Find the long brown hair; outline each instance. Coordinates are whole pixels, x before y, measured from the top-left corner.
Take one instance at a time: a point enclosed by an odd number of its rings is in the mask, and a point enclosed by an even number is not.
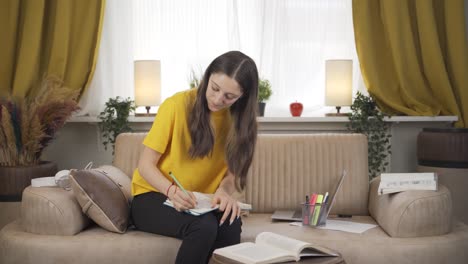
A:
[[[251,58],[239,51],[231,51],[221,55],[211,62],[205,72],[202,80],[197,92],[196,100],[191,109],[188,122],[192,143],[189,153],[192,158],[200,158],[211,155],[215,141],[213,129],[210,120],[210,113],[206,97],[206,93],[210,76],[215,73],[222,73],[235,80],[241,87],[243,94],[230,108],[232,123],[228,136],[225,148],[225,156],[229,170],[234,174],[242,190],[245,186],[247,174],[252,161],[257,137],[257,125],[256,118],[257,114],[258,80],[258,71],[255,63]]]

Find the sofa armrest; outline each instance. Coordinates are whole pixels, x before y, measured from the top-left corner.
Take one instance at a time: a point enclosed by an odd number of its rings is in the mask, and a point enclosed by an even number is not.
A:
[[[399,237],[403,238],[414,237],[433,236],[445,234],[451,232],[452,214],[452,203],[450,191],[444,186],[439,184],[437,191],[407,191],[398,193],[382,195],[378,195],[378,188],[380,181],[380,176],[371,181],[370,185],[369,200],[369,213],[384,230],[392,237]]]
[[[21,207],[21,223],[24,231],[37,234],[58,235],[73,235],[78,233],[90,224],[90,220],[87,216],[83,214],[80,206],[71,191],[67,191],[59,187],[34,187],[28,186],[23,192]]]

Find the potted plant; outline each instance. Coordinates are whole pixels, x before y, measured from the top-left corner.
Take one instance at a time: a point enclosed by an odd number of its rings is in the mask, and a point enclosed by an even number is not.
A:
[[[389,124],[384,121],[385,114],[379,110],[375,101],[371,96],[366,96],[358,92],[351,106],[351,112],[349,116],[349,122],[347,125],[347,129],[353,132],[366,135],[368,142],[368,162],[369,178],[370,180],[386,170],[388,163],[387,158],[391,153],[391,146],[390,141],[391,135],[389,131]]]
[[[112,145],[112,154],[114,154],[116,136],[117,137],[120,133],[133,131],[132,130],[129,125],[128,119],[130,112],[135,111],[136,107],[134,101],[129,98],[125,99],[118,96],[115,98],[110,98],[105,104],[105,109],[97,116],[100,120],[99,126],[101,134],[104,139],[103,144],[106,150],[107,150],[108,143]]]
[[[259,116],[264,116],[264,113],[266,102],[270,97],[272,94],[271,84],[270,84],[269,80],[262,78],[259,80],[258,93],[258,112]]]
[[[0,97],[0,201],[5,199],[9,201],[21,201],[21,195],[24,188],[31,184],[31,178],[52,176],[58,171],[55,162],[41,160],[44,149],[50,144],[72,113],[79,109],[77,101],[79,91],[64,86],[63,81],[55,76],[44,77],[37,90],[22,98],[17,98],[10,96]]]

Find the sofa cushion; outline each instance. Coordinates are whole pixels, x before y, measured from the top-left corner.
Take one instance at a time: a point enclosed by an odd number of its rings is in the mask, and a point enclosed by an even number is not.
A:
[[[27,232],[38,234],[51,235],[75,235],[88,226],[90,222],[89,218],[82,213],[81,208],[71,191],[67,191],[59,187],[34,187],[28,186],[23,192],[21,207],[21,221],[23,229]]]
[[[378,186],[380,182],[380,176],[371,181],[369,197],[369,211],[371,215],[388,234],[393,237],[406,238],[415,237],[434,236],[446,234],[451,231],[452,217],[452,203],[450,191],[444,186],[439,184],[437,191],[422,190],[414,191],[407,191],[398,193],[383,195],[378,195]]]
[[[252,213],[247,217],[243,218],[241,242],[253,242],[260,232],[269,231],[333,249],[341,253],[347,264],[385,263],[389,264],[404,263],[409,264],[464,263],[468,263],[468,226],[460,222],[454,222],[453,231],[443,235],[431,237],[397,238],[391,237],[380,227],[374,227],[363,233],[355,233],[302,226],[291,225],[286,221],[271,221],[271,214],[258,214]],[[334,218],[338,220],[351,221],[360,223],[377,224],[371,216],[352,216],[352,218]]]
[[[31,263],[38,264],[61,263],[73,264],[90,263],[108,264],[123,263],[174,263],[181,243],[179,239],[129,229],[125,234],[120,234],[108,232],[96,226],[92,226],[73,236],[52,236],[36,235],[24,232],[17,222],[13,222],[0,231],[0,263]],[[336,250],[341,253],[347,264],[394,263],[422,263],[426,264],[455,263],[468,263],[467,243],[468,239],[468,226],[458,222],[454,224],[452,232],[443,236],[416,238],[391,238],[379,227],[373,228],[361,234],[299,226],[293,226],[286,222],[272,222],[269,214],[252,214],[243,219],[241,242],[253,241],[260,232],[269,231],[327,247]],[[370,216],[358,217],[353,216],[350,220],[365,223],[376,224]]]
[[[121,188],[104,172],[99,170],[73,170],[70,175],[72,190],[84,213],[89,216],[92,220],[105,229],[112,232],[123,233],[125,232],[128,224],[129,214],[129,205],[128,200]]]

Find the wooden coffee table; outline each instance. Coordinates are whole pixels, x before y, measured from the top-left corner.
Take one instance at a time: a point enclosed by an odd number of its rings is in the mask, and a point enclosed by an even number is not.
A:
[[[340,255],[336,257],[309,257],[301,259],[299,262],[283,262],[286,263],[298,263],[319,264],[346,264],[345,260],[343,259],[341,255]],[[213,254],[213,255],[209,263],[210,264],[242,264],[242,262],[235,261],[224,257],[219,255]]]

